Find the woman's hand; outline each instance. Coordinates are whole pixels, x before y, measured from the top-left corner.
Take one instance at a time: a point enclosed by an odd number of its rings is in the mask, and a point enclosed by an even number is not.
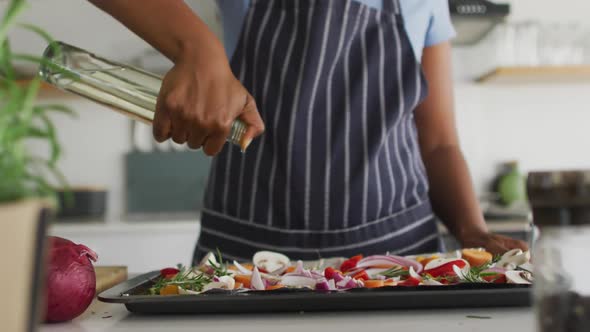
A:
[[[460,242],[464,248],[477,248],[482,247],[493,254],[503,254],[512,249],[520,249],[524,251],[528,250],[528,246],[526,242],[508,237],[497,234],[485,232],[480,232],[482,233],[468,234],[464,235]]]
[[[172,138],[175,142],[181,144],[188,143],[189,147],[196,149],[202,147],[206,154],[215,155],[221,150],[230,132],[232,122],[237,118],[243,121],[248,128],[240,143],[243,150],[248,146],[252,139],[264,132],[264,125],[257,111],[254,99],[234,76],[231,70],[222,44],[208,27],[187,5],[183,0],[119,1],[111,1],[89,0],[95,5],[114,17],[166,56],[175,64],[165,77],[158,99],[153,127],[154,138],[160,142]],[[154,27],[154,19],[166,23]]]
[[[188,56],[179,59],[165,77],[160,92],[158,99],[153,127],[153,136],[159,143],[171,138],[175,143],[182,144],[187,143],[190,148],[195,149],[202,148],[207,155],[214,155],[220,152],[223,147],[230,132],[233,121],[238,118],[246,124],[248,128],[240,144],[244,151],[252,139],[264,132],[264,124],[258,113],[254,99],[234,76],[223,54],[220,59],[212,57],[198,61],[197,57]]]

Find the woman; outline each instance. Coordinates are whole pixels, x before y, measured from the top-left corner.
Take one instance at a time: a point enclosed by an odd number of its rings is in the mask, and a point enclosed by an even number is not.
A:
[[[228,52],[233,53],[231,65],[220,42],[199,18],[180,0],[118,1],[92,0],[94,4],[112,15],[172,60],[175,65],[165,77],[159,98],[154,125],[154,136],[160,142],[170,138],[215,156],[202,215],[202,230],[195,256],[198,260],[205,252],[220,248],[226,258],[249,259],[257,250],[275,250],[300,259],[390,252],[403,255],[440,250],[436,222],[438,216],[464,247],[483,247],[498,254],[512,248],[527,248],[525,243],[488,232],[473,191],[467,167],[460,149],[455,127],[449,41],[453,34],[446,0],[239,0],[220,0],[226,28]],[[250,126],[242,147],[249,147],[246,154],[225,143],[231,123],[237,117]],[[235,49],[231,39],[238,31],[241,27],[241,35]]]

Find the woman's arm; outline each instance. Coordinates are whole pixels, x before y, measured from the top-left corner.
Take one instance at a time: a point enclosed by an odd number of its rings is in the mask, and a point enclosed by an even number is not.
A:
[[[241,147],[246,148],[252,139],[262,133],[264,126],[258,114],[254,100],[232,73],[223,46],[202,20],[181,0],[154,0],[130,1],[89,0],[95,5],[115,18],[174,62],[172,70],[165,76],[158,100],[153,128],[155,139],[161,142],[171,137],[178,144],[188,143],[191,148],[202,148],[209,156],[218,153],[224,145],[234,119],[239,118],[249,126]]]
[[[416,109],[415,115],[422,157],[428,174],[430,189],[430,196],[434,211],[464,247],[484,247],[495,253],[502,253],[513,248],[527,249],[526,243],[506,237],[489,233],[478,203],[474,190],[467,165],[461,151],[455,124],[452,74],[451,69],[451,45],[446,42],[423,49],[422,67],[429,84],[429,94],[425,101]]]

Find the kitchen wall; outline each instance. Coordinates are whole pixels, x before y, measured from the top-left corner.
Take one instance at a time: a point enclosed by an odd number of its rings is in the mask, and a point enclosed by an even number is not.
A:
[[[473,83],[472,78],[494,67],[494,56],[490,56],[490,50],[494,50],[491,36],[479,46],[467,48],[455,48],[454,53],[454,67],[456,86],[456,108],[458,127],[465,154],[479,193],[483,192],[498,163],[509,160],[518,160],[525,171],[558,168],[590,168],[590,156],[584,153],[590,149],[590,133],[587,129],[586,125],[590,119],[590,84],[537,84],[533,83],[524,85],[496,84],[483,84]],[[511,3],[510,21],[539,20],[545,22],[574,23],[587,23],[586,14],[590,9],[590,2],[583,0],[569,0],[557,2],[546,0],[507,0],[502,2]]]
[[[590,168],[590,156],[584,152],[590,151],[590,131],[586,128],[590,120],[590,85],[568,84],[537,84],[525,85],[475,84],[470,80],[475,74],[474,70],[492,66],[494,61],[476,49],[455,49],[456,107],[458,127],[465,154],[479,192],[484,192],[486,183],[493,174],[495,163],[506,160],[518,159],[525,170],[548,168]],[[129,122],[119,115],[106,111],[100,106],[75,98],[61,98],[51,101],[67,103],[78,111],[80,118],[70,119],[59,115],[55,118],[66,153],[60,165],[74,185],[106,186],[110,190],[109,205],[109,219],[116,223],[120,220],[123,212],[123,154],[130,149]],[[24,19],[47,28],[56,37],[115,59],[127,62],[146,51],[147,45],[116,22],[84,1],[57,0],[47,1],[32,1],[32,7]],[[589,0],[566,0],[557,2],[548,0],[511,0],[512,8],[511,20],[585,21],[590,8]],[[43,44],[25,34],[18,34],[14,46],[40,54]],[[216,11],[207,1],[188,1],[212,24],[216,23]],[[215,32],[221,34],[219,27],[214,25]],[[36,146],[41,152],[43,147]]]

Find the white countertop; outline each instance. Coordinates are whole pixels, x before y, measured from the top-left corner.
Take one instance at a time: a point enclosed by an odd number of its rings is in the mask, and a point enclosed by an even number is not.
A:
[[[369,329],[373,331],[398,331],[411,332],[415,331],[458,332],[476,331],[487,332],[509,331],[530,332],[535,331],[535,318],[530,308],[497,308],[434,310],[408,310],[398,311],[294,313],[223,315],[213,315],[153,316],[137,315],[127,312],[123,305],[109,304],[95,301],[83,315],[71,322],[59,324],[43,324],[39,332],[96,332],[119,331],[135,332],[158,331],[203,331],[278,332],[324,332],[331,331],[348,332],[357,332]]]

